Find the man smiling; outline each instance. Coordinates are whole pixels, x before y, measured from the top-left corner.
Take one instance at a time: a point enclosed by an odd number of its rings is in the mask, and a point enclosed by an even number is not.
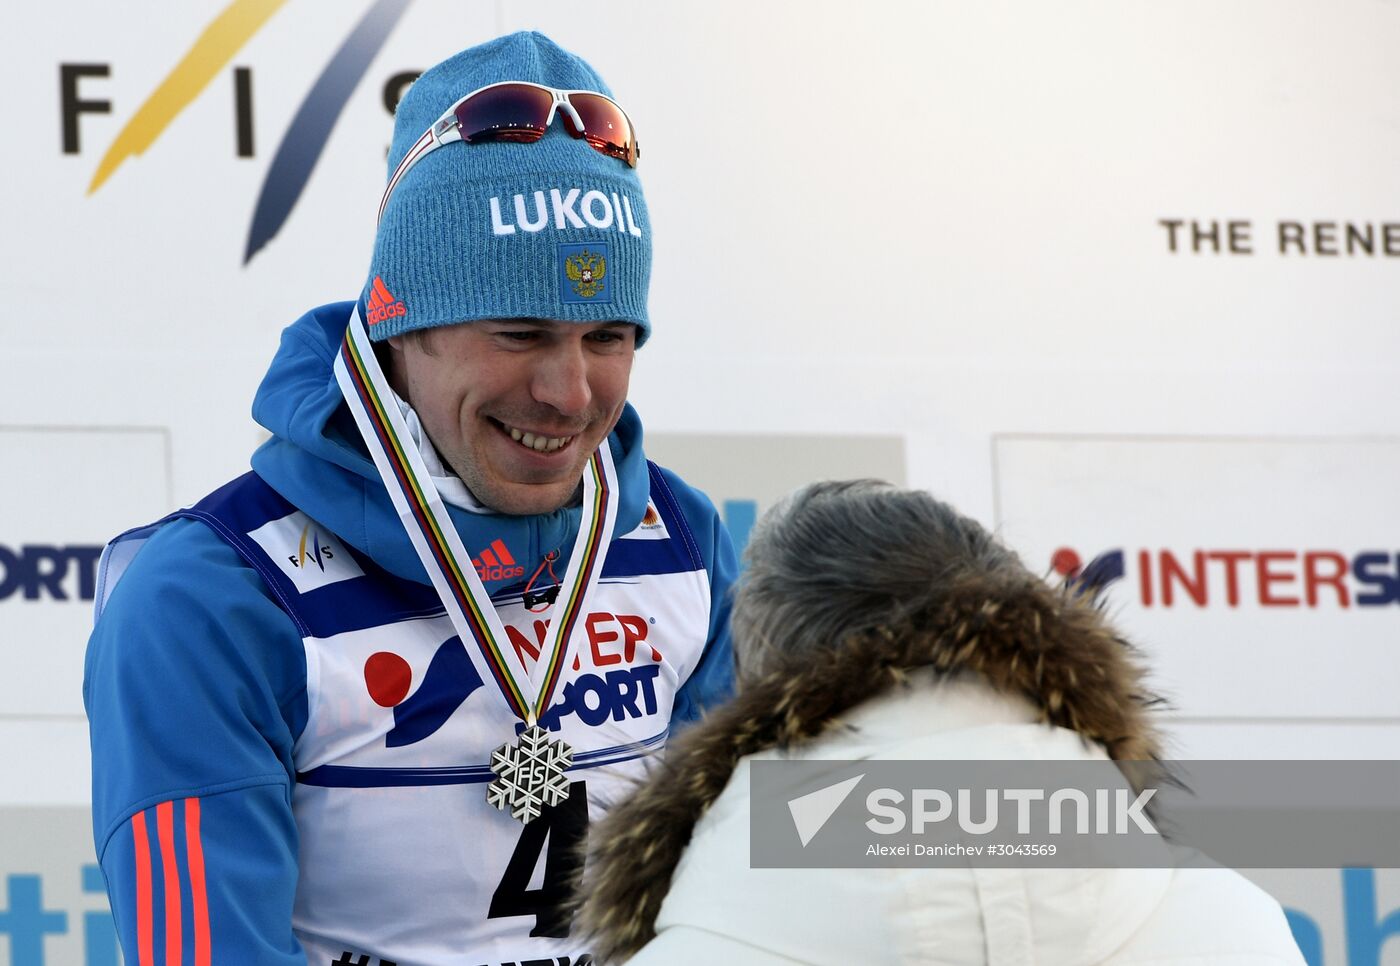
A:
[[[589,822],[624,795],[674,729],[729,693],[728,588],[736,569],[733,550],[708,499],[644,458],[640,419],[626,400],[635,351],[649,336],[650,223],[636,170],[640,151],[631,121],[590,66],[538,34],[515,34],[461,53],[422,75],[400,103],[370,269],[360,299],[316,308],[289,327],[252,407],[273,438],[253,455],[252,470],[189,508],[115,539],[106,556],[84,687],[92,727],[94,832],[128,963],[313,963],[331,966],[582,961],[566,903]]]
[[[482,503],[507,514],[547,513],[566,503],[578,485],[583,465],[617,422],[625,402],[635,346],[635,326],[628,323],[574,323],[528,319],[503,319],[422,331],[416,339],[411,335],[390,337],[389,380],[400,395],[411,400],[439,455]]]

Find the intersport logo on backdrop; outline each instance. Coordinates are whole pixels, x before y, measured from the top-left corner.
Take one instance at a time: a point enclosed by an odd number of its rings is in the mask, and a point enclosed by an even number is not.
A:
[[[304,98],[283,135],[265,175],[251,218],[243,261],[245,265],[279,233],[303,191],[342,110],[407,7],[409,0],[376,0],[340,43]],[[128,120],[105,151],[87,187],[89,196],[98,191],[128,159],[146,153],[190,104],[200,95],[288,0],[235,0],[227,4],[185,52],[170,51],[171,70]],[[110,76],[113,65],[104,63],[61,63],[59,69],[63,154],[81,154],[81,121],[84,115],[113,113],[113,103],[96,95],[99,79]],[[238,66],[232,70],[236,157],[249,158],[255,156],[253,79],[252,68]],[[383,85],[383,103],[391,115],[406,87],[418,76],[417,70],[392,73]]]
[[[57,601],[92,601],[95,596],[98,563],[104,548],[101,544],[82,545],[28,544],[16,545],[0,543],[0,603],[10,600],[21,601],[39,601],[46,598]]]
[[[1236,608],[1243,605],[1271,608],[1339,609],[1368,608],[1400,604],[1400,552],[1372,550],[1348,552],[1332,549],[1263,549],[1219,548],[1179,549],[1153,548],[1105,550],[1085,562],[1078,550],[1063,546],[1052,554],[1051,567],[1055,572],[1086,590],[1102,591],[1122,581],[1125,585],[1119,592],[1129,592],[1143,608]]]

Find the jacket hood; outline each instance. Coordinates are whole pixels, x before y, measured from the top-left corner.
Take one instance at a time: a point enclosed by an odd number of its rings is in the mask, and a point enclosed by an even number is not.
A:
[[[772,748],[799,750],[850,720],[847,713],[873,698],[905,688],[911,676],[976,676],[997,692],[1028,702],[1037,720],[1077,733],[1084,741],[1098,744],[1115,760],[1149,762],[1126,773],[1137,785],[1152,779],[1161,746],[1149,709],[1160,702],[1146,690],[1133,647],[1115,633],[1092,602],[1054,589],[1029,575],[1010,586],[975,574],[960,580],[939,607],[848,640],[824,661],[790,659],[744,684],[735,699],[669,745],[667,755],[633,797],[615,808],[589,833],[588,883],[581,893],[579,919],[600,964],[626,960],[655,936],[655,922],[677,866],[698,821],[726,787],[740,759]]]
[[[313,309],[283,331],[280,346],[254,398],[252,417],[274,436],[254,453],[251,467],[279,494],[392,574],[426,584],[430,582],[392,503],[340,390],[333,367],[354,303],[346,301]],[[528,576],[549,551],[559,550],[558,573],[567,562],[582,512],[578,505],[534,516],[515,516],[491,512],[473,513],[448,504],[447,510],[468,552],[475,554],[501,539]],[[629,403],[608,440],[617,469],[620,497],[615,537],[635,529],[645,513],[649,490],[640,419]],[[523,578],[484,582],[491,593]]]

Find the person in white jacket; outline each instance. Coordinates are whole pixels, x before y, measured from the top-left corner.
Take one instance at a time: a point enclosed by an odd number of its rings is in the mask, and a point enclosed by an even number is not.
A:
[[[1151,696],[1137,652],[1108,626],[1097,606],[1071,589],[1051,589],[981,527],[924,493],[861,481],[814,484],[768,513],[753,534],[733,613],[734,646],[740,677],[737,697],[679,739],[634,795],[592,832],[579,921],[592,937],[595,962],[640,966],[912,963],[1065,966],[1112,964],[1259,966],[1304,963],[1277,902],[1235,872],[1219,868],[1114,869],[992,868],[751,869],[749,761],[767,758],[931,760],[954,759],[1157,761],[1161,756]]]

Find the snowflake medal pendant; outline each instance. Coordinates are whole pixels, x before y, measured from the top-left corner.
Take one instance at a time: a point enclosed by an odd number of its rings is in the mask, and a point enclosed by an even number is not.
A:
[[[488,785],[486,798],[488,803],[499,810],[509,810],[512,817],[526,824],[538,817],[544,807],[558,805],[569,797],[570,782],[565,773],[573,761],[573,751],[563,740],[551,740],[547,732],[537,725],[529,725],[518,737],[514,744],[505,742],[492,752],[490,768],[497,778]]]

